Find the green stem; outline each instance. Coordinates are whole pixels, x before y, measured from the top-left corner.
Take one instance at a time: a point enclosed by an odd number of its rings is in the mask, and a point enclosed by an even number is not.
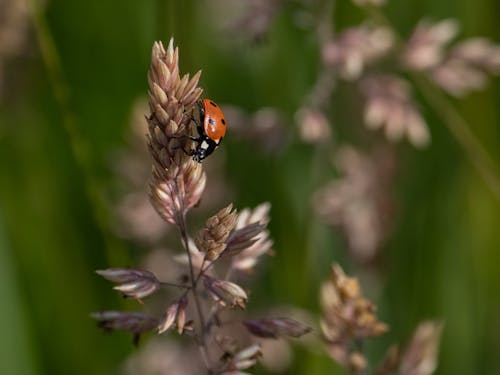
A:
[[[185,213],[179,214],[180,218],[178,227],[188,256],[190,278],[191,284],[190,290],[191,290],[200,322],[200,337],[199,348],[202,358],[209,373],[211,373],[211,369],[206,342],[206,322],[197,290],[197,284],[200,278],[201,274],[195,279],[195,275],[192,258],[191,254],[189,250],[189,244]]]
[[[496,199],[500,202],[500,178],[494,162],[479,140],[471,130],[465,119],[461,116],[447,97],[441,91],[425,78],[416,74],[411,75],[416,86],[427,100],[430,107],[442,118],[443,122],[453,136],[463,149],[486,184],[490,188]]]
[[[94,218],[102,234],[106,245],[107,257],[110,264],[127,263],[127,254],[121,245],[109,231],[109,221],[107,208],[100,193],[103,189],[93,175],[91,166],[89,149],[78,129],[76,117],[71,108],[69,88],[64,76],[59,54],[43,13],[37,0],[29,0],[29,6],[43,61],[46,67],[52,89],[62,117],[63,126],[69,138],[70,146],[76,161],[82,171],[86,193],[92,207]]]

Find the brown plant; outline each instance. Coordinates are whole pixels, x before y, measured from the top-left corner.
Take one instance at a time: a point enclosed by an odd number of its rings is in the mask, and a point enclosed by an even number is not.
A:
[[[206,178],[201,165],[184,152],[185,147],[193,145],[186,138],[193,130],[192,114],[195,110],[195,104],[203,91],[197,87],[201,72],[196,73],[191,80],[188,75],[180,76],[178,64],[178,49],[173,47],[173,38],[166,51],[160,42],[153,45],[151,68],[148,77],[150,89],[149,94],[149,102],[151,113],[148,118],[149,128],[149,147],[153,162],[152,179],[150,185],[150,195],[152,204],[162,218],[171,223],[182,227],[187,211],[199,202],[205,186]]]
[[[187,266],[188,275],[184,275],[180,282],[163,281],[150,271],[137,269],[113,268],[96,272],[100,275],[117,284],[114,288],[125,296],[143,303],[141,299],[156,294],[161,288],[166,287],[177,291],[169,302],[163,304],[161,317],[140,313],[107,311],[93,314],[101,327],[110,330],[122,329],[133,333],[136,343],[141,333],[155,329],[162,335],[174,330],[182,335],[187,333],[195,339],[206,371],[210,374],[228,374],[253,366],[261,355],[261,346],[245,337],[231,337],[232,347],[224,350],[218,340],[220,331],[228,325],[238,324],[252,334],[267,332],[267,337],[298,337],[310,331],[307,327],[294,320],[285,318],[246,320],[237,316],[226,323],[224,319],[233,308],[245,309],[249,298],[247,290],[229,279],[237,271],[246,271],[254,267],[262,254],[269,253],[272,242],[266,229],[269,219],[270,204],[262,204],[253,210],[244,209],[238,214],[231,203],[208,219],[194,241],[190,238],[185,216],[199,201],[204,190],[206,179],[202,164],[191,157],[189,150],[193,147],[190,136],[195,134],[195,118],[199,115],[196,104],[202,92],[197,86],[200,75],[199,71],[191,80],[188,75],[180,76],[178,64],[178,50],[171,40],[167,49],[160,42],[154,43],[149,75],[149,104],[151,112],[148,118],[148,143],[153,165],[150,186],[150,199],[153,206],[164,221],[175,225],[179,230],[185,255],[177,258],[183,266]]]
[[[355,278],[346,275],[338,264],[333,264],[330,279],[323,284],[320,297],[323,313],[320,325],[328,354],[346,369],[350,375],[366,373],[368,362],[362,351],[366,340],[377,337],[385,333],[389,329],[386,324],[379,321],[375,314],[376,310],[375,304],[363,297],[359,281]],[[419,324],[406,348],[402,351],[396,346],[392,346],[388,349],[387,354],[374,373],[378,375],[431,375],[437,367],[437,358],[439,343],[443,324],[437,321],[425,321]]]
[[[366,367],[366,359],[360,351],[363,341],[383,334],[388,330],[388,326],[378,320],[375,314],[376,306],[362,295],[361,288],[357,279],[347,276],[338,264],[333,264],[330,279],[321,287],[321,301],[323,312],[321,323],[321,329],[329,355],[343,366],[350,369],[353,374],[362,373]]]

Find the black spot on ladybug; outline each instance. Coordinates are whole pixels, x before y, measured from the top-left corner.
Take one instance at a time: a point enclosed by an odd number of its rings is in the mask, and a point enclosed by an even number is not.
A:
[[[215,120],[211,118],[208,120],[209,124],[214,125],[215,125]]]
[[[217,103],[216,105],[213,101],[208,102],[212,105],[212,106],[217,107]]]
[[[224,126],[226,124],[225,119],[221,119],[221,122]]]

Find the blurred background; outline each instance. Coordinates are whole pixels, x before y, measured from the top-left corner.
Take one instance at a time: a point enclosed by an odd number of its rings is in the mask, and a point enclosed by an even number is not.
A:
[[[366,344],[368,357],[375,365],[391,343],[406,342],[419,321],[437,318],[445,322],[437,374],[500,374],[500,252],[500,201],[494,191],[496,178],[487,185],[479,172],[483,158],[472,160],[461,142],[454,137],[424,90],[414,89],[415,106],[425,119],[431,140],[426,147],[416,147],[404,139],[396,143],[388,142],[381,131],[372,131],[363,126],[362,101],[354,82],[335,75],[336,64],[325,62],[325,44],[345,29],[384,15],[404,41],[420,20],[456,19],[460,23],[459,40],[480,35],[500,43],[500,3],[495,0],[390,1],[377,12],[365,11],[347,0],[244,1],[240,0],[190,1],[161,0],[129,1],[0,0],[0,296],[0,374],[103,374],[132,372],[129,357],[138,354],[126,333],[103,334],[88,314],[105,309],[138,309],[137,304],[123,301],[93,270],[161,263],[167,248],[179,251],[177,232],[158,221],[147,205],[147,181],[150,169],[144,138],[148,71],[152,41],[174,39],[180,49],[181,73],[203,71],[201,82],[205,95],[224,107],[230,128],[222,146],[205,162],[208,178],[203,204],[191,213],[191,226],[197,229],[208,216],[232,200],[237,208],[252,207],[268,200],[272,204],[270,229],[276,255],[264,259],[249,283],[252,289],[249,310],[262,311],[272,306],[294,306],[320,316],[319,287],[330,271],[329,263],[339,262],[350,274],[359,277],[366,293],[379,307],[378,317],[391,327],[387,334]],[[465,121],[491,158],[494,170],[500,167],[500,85],[494,77],[484,89],[456,100],[440,94]],[[254,373],[331,374],[344,372],[321,348],[296,343],[292,355],[276,366],[258,366]],[[383,68],[400,72],[388,62]],[[142,348],[151,337],[143,337]]]

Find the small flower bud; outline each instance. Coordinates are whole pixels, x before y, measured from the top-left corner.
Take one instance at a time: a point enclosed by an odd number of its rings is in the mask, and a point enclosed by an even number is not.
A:
[[[169,307],[163,317],[158,326],[158,333],[160,334],[165,332],[166,331],[174,324],[178,309],[178,303],[175,303]]]
[[[232,210],[232,204],[229,204],[227,207],[221,210],[215,215],[208,219],[203,230],[199,234],[195,241],[198,248],[206,253],[206,258],[211,261],[216,260],[224,250],[226,247],[226,240],[236,224],[237,216],[237,212]]]
[[[224,256],[231,256],[235,255],[248,248],[258,241],[258,236],[265,230],[266,226],[259,223],[252,223],[240,229],[234,230],[226,240],[226,248],[224,252]]]
[[[145,313],[112,311],[104,311],[102,312],[91,313],[91,317],[99,321],[98,326],[105,330],[124,330],[135,334],[139,334],[153,329],[158,324],[158,320],[154,317]]]
[[[184,330],[186,323],[186,309],[188,304],[188,300],[186,296],[183,296],[180,300],[178,304],[177,315],[177,329],[179,334],[182,334]]]
[[[244,310],[248,297],[246,293],[241,287],[234,283],[224,280],[218,280],[205,275],[204,278],[204,284],[207,290],[215,300],[225,307],[228,303],[230,307],[237,306]]]
[[[166,332],[170,328],[174,326],[174,323],[176,323],[178,333],[182,334],[186,328],[190,331],[191,321],[186,322],[186,311],[188,303],[188,298],[184,295],[180,300],[169,307],[166,311],[158,325],[158,333],[160,334]]]
[[[270,220],[269,218],[270,204],[266,202],[261,204],[252,210],[247,208],[241,211],[237,218],[236,229],[231,235],[228,240],[228,254],[234,254],[232,262],[232,267],[237,270],[244,271],[249,271],[256,265],[260,256],[267,253],[268,254],[272,253],[271,249],[273,242],[269,237],[269,233],[266,228]],[[261,227],[256,226],[257,222]]]
[[[245,369],[254,365],[259,357],[262,355],[261,348],[260,344],[254,344],[240,351],[234,355],[233,360],[234,365],[238,369]]]
[[[258,337],[265,338],[271,338],[288,337],[297,338],[311,331],[311,328],[291,318],[263,318],[265,319],[249,320],[244,320],[243,323],[250,333]]]
[[[96,273],[113,282],[120,283],[120,285],[115,286],[114,289],[120,291],[124,296],[137,299],[140,299],[156,292],[160,288],[160,283],[153,273],[145,270],[132,269],[110,268],[112,269],[101,270],[97,270]]]

